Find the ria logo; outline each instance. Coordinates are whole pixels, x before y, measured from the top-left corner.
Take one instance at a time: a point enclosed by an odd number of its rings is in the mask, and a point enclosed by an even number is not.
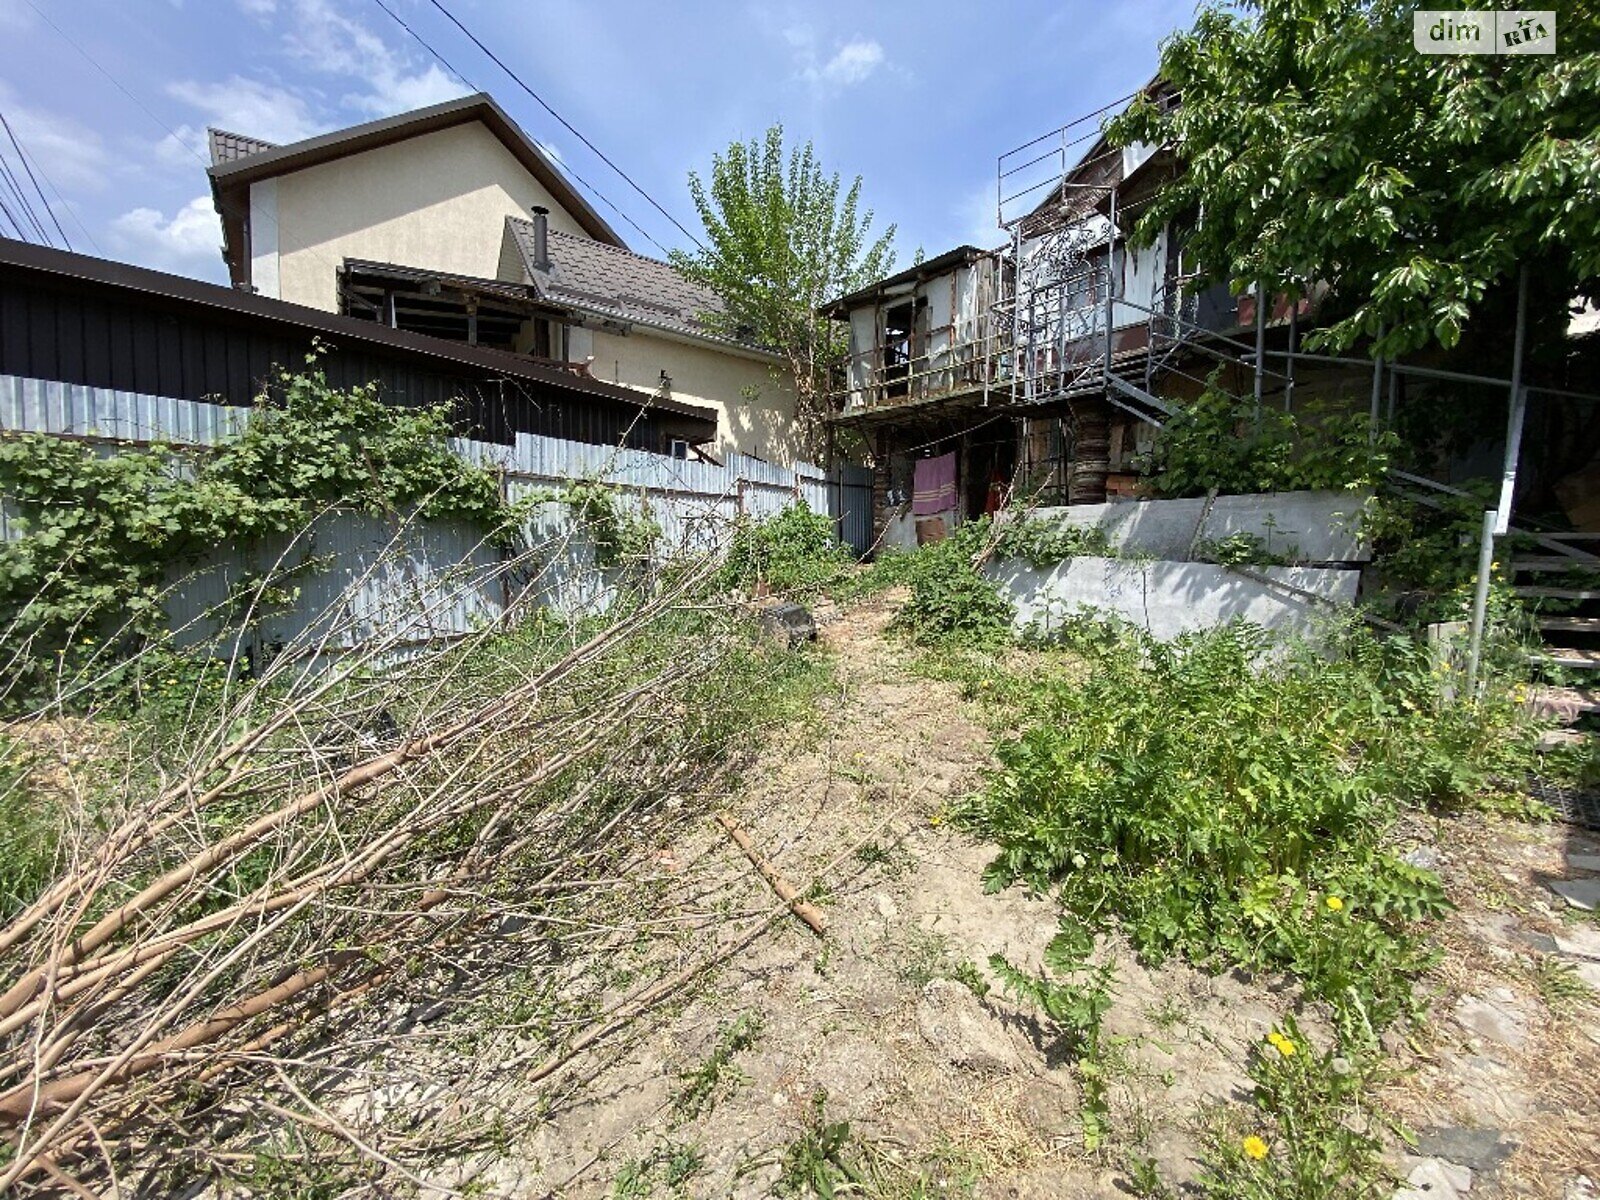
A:
[[[1422,10],[1414,13],[1413,39],[1416,51],[1427,54],[1554,54],[1556,49],[1555,14],[1553,10],[1503,12]]]

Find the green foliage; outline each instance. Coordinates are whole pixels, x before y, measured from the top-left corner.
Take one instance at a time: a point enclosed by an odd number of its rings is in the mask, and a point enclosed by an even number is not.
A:
[[[615,489],[590,479],[570,482],[556,495],[569,509],[575,521],[588,537],[594,548],[596,565],[602,567],[645,564],[650,561],[661,533],[660,526],[644,512],[620,503]]]
[[[1442,703],[1426,650],[1405,639],[1379,640],[1355,628],[1334,637],[1327,657],[1305,649],[1267,658],[1265,636],[1248,626],[1227,626],[1162,645],[1133,628],[1084,618],[1068,623],[1063,636],[1089,666],[1081,677],[1043,677],[1016,719],[1023,731],[998,746],[999,769],[964,818],[1001,848],[984,879],[991,891],[1020,882],[1037,891],[1055,890],[1066,911],[1096,931],[1115,921],[1150,962],[1174,952],[1204,966],[1292,970],[1310,994],[1331,1004],[1347,1028],[1389,1022],[1409,1011],[1411,982],[1431,959],[1412,926],[1440,915],[1448,905],[1437,877],[1401,862],[1383,848],[1385,836],[1403,805],[1459,804],[1524,772],[1531,757],[1532,730],[1507,690],[1496,687],[1476,705]]]
[[[1596,8],[1586,1],[1560,11],[1560,54],[1517,56],[1424,55],[1411,52],[1413,5],[1391,0],[1254,0],[1239,6],[1212,4],[1201,10],[1193,29],[1165,42],[1159,73],[1182,97],[1169,113],[1149,99],[1136,104],[1108,128],[1113,143],[1174,145],[1187,170],[1160,191],[1140,219],[1139,236],[1150,238],[1169,221],[1191,230],[1187,249],[1215,281],[1266,282],[1268,291],[1304,295],[1312,278],[1331,283],[1341,317],[1307,341],[1341,348],[1386,329],[1378,350],[1392,356],[1433,343],[1454,346],[1493,288],[1528,263],[1541,301],[1534,306],[1534,341],[1560,341],[1567,321],[1563,303],[1576,294],[1593,294],[1600,271],[1600,223],[1580,198],[1600,188],[1600,136],[1590,103],[1600,87]]]
[[[1257,1120],[1251,1122],[1217,1113],[1204,1130],[1203,1170],[1198,1181],[1200,1193],[1211,1200],[1366,1200],[1387,1193],[1379,1130],[1382,1118],[1366,1098],[1373,1085],[1373,1056],[1336,1047],[1319,1052],[1292,1016],[1253,1050],[1247,1070],[1254,1084],[1252,1102]]]
[[[841,576],[854,555],[837,541],[831,518],[813,511],[801,500],[765,521],[742,520],[736,525],[718,581],[724,586],[752,590],[763,583],[776,593],[813,599]]]
[[[1067,916],[1045,951],[1045,969],[1036,975],[1021,971],[999,954],[990,956],[989,965],[1009,994],[1036,1007],[1052,1026],[1058,1047],[1073,1057],[1083,1096],[1081,1117],[1086,1151],[1098,1149],[1105,1135],[1105,1118],[1109,1109],[1101,1035],[1103,1019],[1115,998],[1111,987],[1115,977],[1113,964],[1089,965],[1088,956],[1093,944],[1093,936],[1079,921]],[[1051,972],[1069,977],[1064,980],[1052,979]]]
[[[746,1012],[720,1027],[706,1060],[694,1071],[682,1076],[682,1086],[674,1102],[674,1107],[681,1120],[690,1120],[713,1107],[722,1093],[730,1083],[736,1083],[743,1077],[732,1063],[737,1054],[752,1047],[761,1035],[762,1021],[759,1012]]]
[[[1023,559],[1037,568],[1044,569],[1070,558],[1082,556],[1107,556],[1113,552],[1105,530],[1097,526],[1075,526],[1060,522],[1043,520],[1024,515],[1020,519],[1009,521],[1001,527],[994,551],[998,557]]]
[[[1227,566],[1256,565],[1265,566],[1290,564],[1296,555],[1271,551],[1266,540],[1249,532],[1241,531],[1220,539],[1201,539],[1195,543],[1193,550],[1195,560]]]
[[[820,1090],[812,1097],[812,1107],[803,1131],[785,1148],[780,1161],[780,1174],[774,1186],[776,1194],[782,1196],[810,1196],[822,1200],[834,1200],[836,1196],[854,1194],[867,1188],[870,1179],[852,1154],[851,1126],[847,1121],[830,1122],[826,1116],[826,1093]]]
[[[166,582],[220,544],[237,545],[299,529],[317,510],[331,506],[470,522],[492,537],[509,536],[509,514],[492,473],[470,465],[451,451],[449,415],[443,408],[406,409],[381,402],[374,385],[342,391],[329,387],[313,352],[301,374],[278,370],[242,434],[210,456],[163,447],[105,456],[89,446],[42,434],[0,438],[0,493],[15,513],[21,538],[0,544],[0,629],[7,644],[18,648],[28,697],[38,697],[58,670],[69,674],[91,658],[101,667],[160,637],[166,623],[160,597]]]
[[[1226,495],[1302,490],[1357,490],[1373,487],[1383,476],[1397,443],[1391,433],[1372,441],[1366,414],[1321,412],[1310,408],[1297,415],[1266,407],[1258,412],[1251,398],[1236,398],[1212,385],[1159,432],[1153,455],[1153,491],[1163,499],[1206,495],[1211,489]]]
[[[974,563],[988,542],[989,524],[987,519],[962,525],[949,538],[920,548],[906,565],[911,595],[895,616],[890,628],[919,645],[995,646],[1010,639],[1013,607]]]
[[[17,739],[0,733],[0,919],[7,919],[33,900],[53,876],[56,850],[60,832],[56,815],[32,785],[33,754]]]
[[[782,127],[774,124],[759,141],[733,142],[723,154],[714,155],[709,184],[691,171],[688,186],[710,246],[694,255],[674,250],[670,260],[685,276],[718,294],[727,310],[710,318],[728,335],[747,331],[784,354],[797,388],[797,416],[806,432],[813,432],[822,410],[830,365],[846,351],[844,326],[818,312],[824,303],[886,276],[892,270],[894,226],[869,242],[873,213],[860,211],[861,178],[857,177],[841,197],[841,178],[825,173],[810,142],[785,153]]]

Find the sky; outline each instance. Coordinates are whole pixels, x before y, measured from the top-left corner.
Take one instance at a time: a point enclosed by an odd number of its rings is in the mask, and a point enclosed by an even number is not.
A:
[[[1141,86],[1155,70],[1160,39],[1193,21],[1194,0],[1117,0],[1113,3],[835,3],[637,3],[630,0],[441,0],[444,5],[549,104],[689,230],[700,233],[685,181],[691,170],[707,174],[714,153],[781,121],[790,140],[812,140],[827,169],[864,178],[863,202],[876,213],[875,231],[895,223],[899,264],[968,242],[996,245],[996,156]],[[74,249],[223,283],[219,228],[205,174],[207,125],[283,143],[477,91],[489,91],[526,131],[603,196],[586,195],[636,251],[653,255],[692,243],[457,30],[430,0],[0,0],[0,105]],[[395,21],[386,5],[451,64],[448,69]],[[17,155],[0,130],[0,150],[17,172]]]

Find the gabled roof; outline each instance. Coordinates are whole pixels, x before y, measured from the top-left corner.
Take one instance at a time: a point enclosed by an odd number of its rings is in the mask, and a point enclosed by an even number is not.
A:
[[[969,265],[991,253],[970,244],[964,244],[901,271],[834,300],[821,308],[822,314],[842,319],[851,309],[876,300],[893,289],[915,284],[933,276]]]
[[[671,264],[592,240],[548,229],[547,234],[548,270],[536,266],[533,221],[507,217],[507,235],[513,238],[538,298],[557,305],[629,323],[643,325],[764,355],[773,353],[752,339],[731,337],[723,333],[714,319],[727,311],[719,296],[683,276]]]
[[[248,282],[248,266],[243,252],[244,220],[249,210],[248,189],[250,184],[451,127],[478,122],[494,134],[564,210],[593,238],[625,250],[625,244],[619,235],[577,191],[551,159],[488,94],[480,93],[281,146],[219,131],[212,138],[213,165],[208,170],[216,206],[223,219],[226,257],[236,284]]]
[[[238,134],[208,126],[208,144],[213,166],[225,164],[246,156],[278,148],[277,144],[245,135]]]

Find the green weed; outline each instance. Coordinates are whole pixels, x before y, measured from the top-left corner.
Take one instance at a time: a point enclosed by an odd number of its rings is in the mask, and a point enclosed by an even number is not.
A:
[[[58,818],[47,801],[38,795],[31,782],[32,754],[19,740],[0,733],[0,919],[8,918],[34,899],[52,877],[59,832]]]
[[[1045,970],[1035,975],[1021,971],[999,954],[991,955],[989,964],[1009,994],[1036,1007],[1049,1023],[1057,1041],[1052,1049],[1072,1057],[1083,1094],[1081,1118],[1085,1150],[1093,1151],[1101,1145],[1106,1133],[1106,1117],[1109,1110],[1102,1028],[1103,1019],[1113,1000],[1114,965],[1091,965],[1088,961],[1094,938],[1082,924],[1067,917],[1045,951]],[[1052,973],[1068,977],[1060,980],[1051,978]]]
[[[1319,1052],[1291,1017],[1253,1051],[1247,1070],[1254,1084],[1252,1118],[1216,1111],[1204,1127],[1203,1169],[1198,1185],[1209,1200],[1366,1200],[1381,1194],[1387,1181],[1379,1138],[1380,1114],[1364,1099],[1372,1087],[1373,1062],[1361,1054],[1331,1049]]]
[[[690,1120],[713,1107],[722,1093],[730,1086],[742,1081],[743,1076],[733,1064],[735,1055],[754,1046],[761,1033],[762,1021],[759,1012],[746,1012],[720,1027],[707,1058],[698,1068],[682,1077],[682,1087],[674,1102],[674,1109],[680,1121]]]
[[[1065,635],[1090,666],[1081,681],[1040,684],[1022,715],[1023,731],[998,746],[999,769],[962,819],[1001,848],[984,879],[991,891],[1019,882],[1036,891],[1055,891],[1065,909],[1096,931],[1116,923],[1148,962],[1175,953],[1204,966],[1291,970],[1311,994],[1332,1004],[1347,1029],[1387,1023],[1409,1010],[1411,983],[1433,956],[1411,927],[1441,915],[1449,905],[1436,875],[1410,867],[1385,850],[1384,837],[1403,804],[1458,804],[1523,769],[1529,752],[1515,704],[1495,693],[1475,706],[1439,702],[1425,651],[1403,640],[1382,641],[1355,630],[1334,639],[1330,657],[1300,651],[1266,662],[1263,635],[1242,625],[1213,630],[1165,646],[1125,627],[1080,620]]]
[[[718,580],[724,587],[740,587],[752,592],[761,584],[778,593],[806,599],[819,595],[846,573],[855,556],[838,542],[832,520],[824,514],[813,512],[802,500],[764,521],[742,520],[736,527]]]

